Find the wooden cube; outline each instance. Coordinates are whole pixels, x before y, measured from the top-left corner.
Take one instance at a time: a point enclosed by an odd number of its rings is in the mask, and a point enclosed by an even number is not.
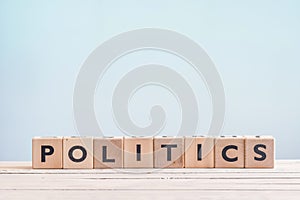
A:
[[[34,137],[32,140],[32,167],[35,169],[61,169],[62,167],[62,137]]]
[[[185,137],[185,168],[214,168],[214,138],[212,137],[203,137],[195,136],[193,137]]]
[[[271,136],[250,136],[245,138],[245,167],[248,168],[273,168],[274,166],[274,138]]]
[[[170,137],[155,137],[154,140],[154,167],[157,168],[183,168],[184,166],[184,138]]]
[[[124,168],[153,168],[153,138],[146,138],[138,137],[140,138],[133,137],[129,137],[124,139]]]
[[[243,137],[237,136],[230,136],[224,137],[226,136],[222,136],[215,139],[215,167],[218,168],[244,168],[244,146],[245,140]]]
[[[63,140],[63,168],[70,169],[92,169],[93,167],[93,138],[87,137],[64,137]]]
[[[94,146],[93,144],[94,152],[94,168],[122,168],[123,166],[123,137],[111,137],[109,138],[94,138]]]

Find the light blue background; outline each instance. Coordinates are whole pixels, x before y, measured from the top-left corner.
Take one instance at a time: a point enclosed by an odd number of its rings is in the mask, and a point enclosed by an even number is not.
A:
[[[214,61],[222,77],[226,94],[226,117],[223,134],[249,135],[266,134],[276,136],[276,156],[281,159],[299,158],[300,108],[300,61],[299,57],[300,47],[300,2],[296,0],[280,0],[276,1],[266,0],[237,1],[161,0],[144,1],[138,0],[116,1],[110,0],[104,1],[88,0],[52,1],[30,0],[26,1],[0,0],[0,132],[1,136],[0,149],[0,160],[31,160],[31,137],[42,135],[76,135],[72,107],[72,97],[75,81],[81,65],[93,49],[106,40],[117,34],[134,29],[146,27],[167,28],[186,35],[200,44]],[[114,79],[114,72],[109,75]]]

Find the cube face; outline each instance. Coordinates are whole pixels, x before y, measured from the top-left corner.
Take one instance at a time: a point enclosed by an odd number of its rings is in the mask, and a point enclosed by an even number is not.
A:
[[[158,138],[154,138],[154,167],[157,168],[183,168],[184,166],[184,139],[182,138],[168,137],[156,137]]]
[[[185,140],[185,168],[213,168],[214,166],[214,138],[210,137],[186,137]]]
[[[124,153],[123,151],[124,159],[124,168],[153,168],[153,138],[138,138],[132,137],[130,138],[124,138]]]
[[[218,168],[244,168],[244,147],[245,139],[242,137],[234,137],[236,136],[228,137],[224,137],[220,137],[215,139],[215,167]]]
[[[250,137],[246,137],[245,144],[245,167],[248,168],[273,168],[274,166],[274,138],[270,136],[248,136]]]
[[[32,167],[35,169],[61,169],[63,165],[62,164],[62,157],[63,159],[62,150],[62,137],[36,137],[32,139]]]
[[[67,137],[63,138],[63,168],[70,169],[92,169],[93,167],[93,138],[83,137]]]
[[[123,139],[124,138],[121,137],[117,138],[94,138],[94,146],[93,144],[94,152],[94,168],[98,169],[107,168],[123,168]]]

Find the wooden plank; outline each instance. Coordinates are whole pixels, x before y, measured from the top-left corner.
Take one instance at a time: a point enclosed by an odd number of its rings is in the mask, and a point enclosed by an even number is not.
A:
[[[74,190],[69,190],[65,191],[8,191],[0,195],[5,199],[35,199],[38,197],[39,200],[54,199],[70,199],[74,200],[81,199],[110,199],[117,200],[140,199],[161,199],[165,200],[182,199],[205,199],[228,200],[236,199],[243,200],[251,199],[260,200],[266,199],[279,200],[285,199],[292,200],[299,200],[300,192],[298,191],[284,192],[286,191],[271,191],[273,192],[265,191],[202,191],[204,190],[196,191],[183,191],[179,190],[175,191],[157,191],[155,192],[146,190],[130,191],[89,190],[82,191]]]
[[[52,170],[40,169],[31,169],[31,162],[0,162],[0,199],[34,199],[38,196],[41,199],[66,199],[98,198],[113,199],[134,199],[138,197],[142,199],[193,199],[197,198],[212,199],[299,199],[300,195],[300,160],[283,160],[275,162],[275,169],[204,169],[206,168],[172,169],[86,169],[82,170],[74,169],[56,169]]]

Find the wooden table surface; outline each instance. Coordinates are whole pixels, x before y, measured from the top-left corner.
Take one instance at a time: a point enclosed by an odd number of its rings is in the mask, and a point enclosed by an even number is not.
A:
[[[210,199],[249,199],[253,200],[264,199],[285,199],[289,200],[294,199],[300,200],[300,160],[281,160],[277,161],[274,169],[146,169],[124,169],[120,170],[108,169],[103,170],[99,169],[85,170],[32,170],[30,162],[0,162],[0,199],[90,199],[136,199],[140,200],[145,199]]]

